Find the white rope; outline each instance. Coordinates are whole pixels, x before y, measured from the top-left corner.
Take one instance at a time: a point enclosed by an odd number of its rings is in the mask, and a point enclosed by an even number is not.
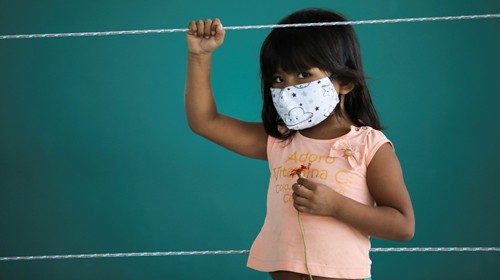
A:
[[[261,29],[266,28],[302,27],[321,26],[348,25],[373,24],[395,23],[408,22],[438,21],[455,20],[468,20],[475,19],[496,18],[500,17],[500,14],[485,14],[481,15],[469,15],[455,16],[433,17],[409,18],[389,19],[369,20],[334,22],[308,23],[292,24],[284,24],[237,26],[232,26],[224,27],[225,30]],[[71,37],[94,36],[126,35],[137,34],[160,33],[187,32],[188,28],[183,28],[181,29],[166,29],[144,30],[115,31],[99,32],[64,33],[44,34],[11,35],[4,35],[0,36],[0,39],[25,39],[38,38],[61,37]]]
[[[0,257],[0,261],[36,260],[49,259],[73,259],[96,258],[134,257],[166,256],[198,255],[211,255],[234,254],[242,254],[249,253],[249,250],[230,250],[228,251],[191,251],[169,252],[150,252],[128,253],[115,253],[93,254],[83,254],[61,255],[30,256],[6,257]],[[372,248],[370,252],[500,252],[500,247],[429,247],[425,248],[419,247],[413,248],[398,247],[394,248]]]

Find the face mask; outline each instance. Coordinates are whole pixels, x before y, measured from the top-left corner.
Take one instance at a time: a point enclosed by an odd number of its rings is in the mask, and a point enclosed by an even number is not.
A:
[[[334,86],[328,76],[321,79],[280,89],[278,88],[270,88],[274,105],[279,115],[289,129],[299,130],[315,126],[327,118],[335,108],[339,102],[339,98]]]

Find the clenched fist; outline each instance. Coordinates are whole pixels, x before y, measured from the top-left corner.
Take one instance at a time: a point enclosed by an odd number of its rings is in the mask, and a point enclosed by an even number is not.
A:
[[[190,54],[201,55],[209,55],[217,48],[223,43],[225,35],[225,31],[219,19],[215,18],[216,19],[211,19],[192,21],[188,24],[189,31],[187,31],[186,35],[188,46],[188,50]]]

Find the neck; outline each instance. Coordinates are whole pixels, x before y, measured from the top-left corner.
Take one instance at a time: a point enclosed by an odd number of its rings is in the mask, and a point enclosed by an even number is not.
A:
[[[300,133],[305,136],[310,138],[321,139],[332,139],[340,136],[345,134],[350,130],[350,126],[355,124],[344,114],[341,114],[341,116],[337,116],[334,112],[329,117],[317,125],[306,129],[301,130]]]

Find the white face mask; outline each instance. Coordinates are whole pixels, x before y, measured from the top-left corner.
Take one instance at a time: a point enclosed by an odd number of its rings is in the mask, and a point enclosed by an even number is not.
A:
[[[274,105],[279,115],[289,129],[299,130],[315,126],[327,118],[335,108],[339,102],[338,94],[329,78],[329,76],[321,79],[280,89],[278,88],[270,88]]]

